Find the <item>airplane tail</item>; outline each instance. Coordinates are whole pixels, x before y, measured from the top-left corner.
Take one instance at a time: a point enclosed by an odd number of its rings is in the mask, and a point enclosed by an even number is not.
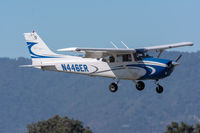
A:
[[[50,50],[44,42],[39,36],[36,32],[32,31],[34,32],[28,33],[24,33],[24,35],[28,48],[30,55],[32,59],[32,65],[41,65],[44,60],[48,58],[57,58],[58,56],[59,55],[55,53]]]

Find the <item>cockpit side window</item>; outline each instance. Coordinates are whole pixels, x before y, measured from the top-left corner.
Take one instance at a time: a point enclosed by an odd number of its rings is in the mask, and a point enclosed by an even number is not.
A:
[[[128,62],[132,61],[131,54],[127,54],[123,55],[123,62]]]

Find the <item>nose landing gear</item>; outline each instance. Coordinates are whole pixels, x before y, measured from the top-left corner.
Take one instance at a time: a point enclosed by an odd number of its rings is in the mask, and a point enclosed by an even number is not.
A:
[[[163,87],[160,85],[159,84],[156,88],[157,93],[159,93],[159,94],[163,92]]]
[[[163,88],[159,83],[156,82],[159,80],[156,80],[155,84],[157,85],[156,90],[157,93],[160,94],[162,93],[164,89]]]

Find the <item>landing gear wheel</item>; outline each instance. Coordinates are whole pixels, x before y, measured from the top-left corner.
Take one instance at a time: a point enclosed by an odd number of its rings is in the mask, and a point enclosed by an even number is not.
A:
[[[113,82],[113,84],[112,82],[109,86],[109,90],[112,92],[116,92],[118,89],[118,85],[117,84]]]
[[[145,87],[145,86],[144,82],[140,81],[138,82],[137,82],[136,86],[137,90],[142,91]]]
[[[157,93],[161,94],[163,91],[163,87],[160,85],[159,84],[156,88]]]

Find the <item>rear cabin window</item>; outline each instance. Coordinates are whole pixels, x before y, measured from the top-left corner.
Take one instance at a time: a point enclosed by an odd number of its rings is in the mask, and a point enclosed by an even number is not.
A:
[[[108,56],[104,57],[102,61],[109,63],[111,63],[115,62],[115,60],[114,56]]]
[[[120,62],[131,62],[132,61],[131,54],[120,54],[122,55],[117,55],[117,61]]]

